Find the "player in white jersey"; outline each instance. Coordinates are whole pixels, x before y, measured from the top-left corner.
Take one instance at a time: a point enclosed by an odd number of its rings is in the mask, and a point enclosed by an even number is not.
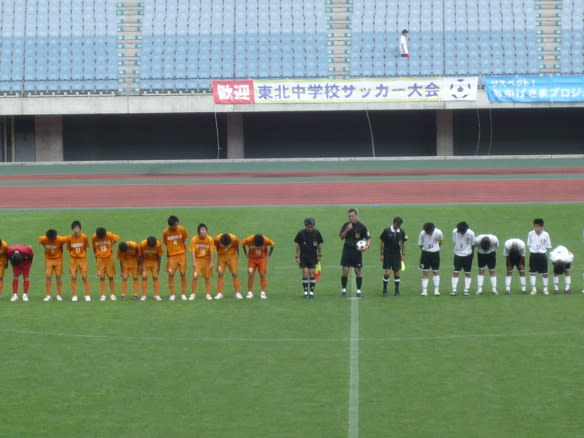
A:
[[[543,287],[543,291],[544,295],[548,295],[548,262],[546,256],[547,249],[551,249],[551,240],[549,234],[544,229],[544,220],[540,218],[536,218],[533,222],[533,230],[528,233],[527,245],[529,249],[530,253],[529,263],[530,267],[531,296],[537,294],[536,283],[536,277],[538,273],[542,275]]]
[[[419,268],[422,272],[422,296],[428,296],[429,271],[431,269],[433,273],[434,296],[440,296],[439,288],[440,278],[439,274],[440,262],[440,247],[443,242],[443,235],[442,231],[435,227],[434,223],[428,222],[424,224],[418,239],[418,245],[421,249],[421,254]]]
[[[559,276],[564,274],[565,288],[563,293],[571,294],[571,277],[570,268],[574,258],[573,253],[568,250],[565,246],[560,245],[550,252],[549,258],[553,266],[553,280],[554,294],[559,294]]]
[[[451,281],[452,289],[450,295],[455,297],[457,293],[457,287],[459,279],[460,270],[465,270],[464,293],[465,297],[469,295],[469,290],[472,278],[471,273],[473,259],[474,253],[475,235],[466,222],[463,221],[458,223],[452,234],[452,238],[454,245],[454,268]]]
[[[511,291],[512,271],[516,267],[519,273],[519,280],[522,293],[526,293],[525,262],[525,243],[520,239],[512,238],[505,241],[504,246],[504,255],[506,259],[505,293],[510,295]]]
[[[477,278],[477,295],[481,295],[484,282],[484,277],[485,265],[489,270],[489,277],[493,294],[498,295],[497,287],[496,266],[496,251],[499,245],[498,238],[492,234],[481,234],[475,238],[475,245],[477,249],[477,263],[479,270]]]

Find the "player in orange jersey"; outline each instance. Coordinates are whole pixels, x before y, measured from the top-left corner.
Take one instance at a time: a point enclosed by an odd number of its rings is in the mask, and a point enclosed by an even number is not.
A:
[[[118,246],[117,258],[120,262],[120,267],[122,280],[121,289],[121,298],[125,300],[127,293],[127,288],[128,278],[132,275],[133,283],[133,299],[139,299],[138,293],[139,291],[139,277],[141,270],[141,262],[140,251],[137,243],[133,241],[123,241]]]
[[[206,300],[211,300],[211,281],[215,255],[216,250],[213,239],[207,233],[207,225],[200,223],[197,228],[197,235],[193,237],[190,243],[190,250],[192,254],[193,269],[192,290],[189,300],[194,300],[196,296],[198,278],[202,277],[205,281]]]
[[[81,232],[81,223],[76,220],[71,223],[72,234],[67,237],[67,248],[70,256],[69,265],[71,280],[72,301],[78,301],[77,272],[80,272],[84,286],[85,297],[85,301],[91,301],[90,289],[90,285],[88,277],[87,252],[89,248],[89,244],[87,236]]]
[[[152,276],[154,293],[154,299],[161,302],[160,293],[160,286],[158,277],[160,269],[161,257],[163,253],[162,247],[159,241],[154,236],[150,236],[139,244],[139,248],[142,261],[142,294],[141,301],[147,300],[147,291],[148,275]]]
[[[62,285],[63,263],[63,248],[68,238],[58,235],[57,231],[53,229],[49,229],[44,236],[39,236],[39,243],[45,248],[45,272],[46,276],[45,281],[45,288],[46,294],[44,301],[46,302],[51,300],[51,279],[54,273],[56,281],[56,297],[57,301],[62,301]]]
[[[248,258],[248,293],[245,297],[249,299],[253,298],[253,285],[255,272],[257,271],[260,277],[260,283],[261,287],[260,298],[265,299],[267,298],[266,292],[267,288],[267,271],[268,259],[272,254],[274,247],[274,242],[267,236],[261,234],[249,235],[241,244],[244,252]]]
[[[217,270],[218,274],[217,283],[217,294],[214,299],[223,299],[224,283],[224,275],[227,268],[231,273],[235,292],[235,296],[238,300],[243,298],[240,291],[240,280],[238,276],[239,240],[235,235],[230,233],[225,233],[215,236],[214,241],[218,256],[217,263]]]
[[[100,295],[100,300],[104,301],[106,297],[105,277],[107,276],[109,280],[110,298],[112,301],[116,300],[115,289],[115,283],[114,278],[116,273],[113,255],[113,247],[116,242],[120,240],[120,236],[117,235],[108,231],[103,227],[98,227],[92,237],[92,245],[96,261],[97,274],[99,278]]]
[[[167,248],[167,264],[168,282],[170,293],[169,299],[172,301],[175,300],[175,291],[174,276],[178,269],[181,279],[181,299],[187,300],[186,292],[187,288],[186,269],[186,242],[188,235],[184,227],[179,224],[179,220],[176,216],[172,215],[167,219],[168,227],[163,230],[163,236],[162,241]]]
[[[8,246],[7,242],[0,240],[0,297],[1,297],[3,290],[4,283],[3,279],[5,271],[8,266],[8,261],[6,253]]]

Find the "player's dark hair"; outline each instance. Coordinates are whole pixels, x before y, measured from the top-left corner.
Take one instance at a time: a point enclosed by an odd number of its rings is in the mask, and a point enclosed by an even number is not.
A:
[[[397,223],[398,224],[401,226],[403,223],[403,219],[401,217],[397,216],[393,219],[393,224]]]
[[[220,243],[224,246],[228,246],[230,245],[232,241],[231,236],[227,233],[223,233],[220,238]]]
[[[80,221],[76,220],[74,220],[71,224],[71,229],[76,228],[74,227],[78,227],[81,228],[81,224]]]
[[[305,217],[304,224],[306,226],[314,226],[315,224],[315,219],[311,217],[307,217],[306,219]]]
[[[354,214],[358,215],[358,212],[356,208],[350,208],[347,213],[356,213]]]
[[[178,216],[172,215],[170,217],[169,215],[167,222],[169,226],[177,225],[179,222]]]
[[[107,232],[106,228],[102,227],[98,227],[97,229],[96,227],[96,236],[101,239],[102,239],[106,237]]]
[[[539,225],[543,227],[544,225],[544,220],[541,218],[536,218],[535,220],[534,218],[533,225]]]
[[[466,233],[469,228],[469,225],[464,221],[460,221],[456,226],[457,232],[461,234],[462,234]]]
[[[403,29],[402,31],[402,35],[405,34],[409,33],[410,32],[406,29]]]
[[[13,266],[17,266],[21,264],[24,259],[24,258],[20,251],[16,251],[12,253],[10,257],[10,261]]]
[[[197,233],[199,234],[201,229],[204,228],[207,230],[208,230],[208,228],[205,223],[200,223],[197,228]]]
[[[126,252],[129,248],[129,244],[125,241],[121,241],[123,242],[120,242],[119,246],[118,246],[121,252]]]
[[[264,236],[261,234],[255,234],[253,238],[253,243],[255,247],[260,247],[264,245]]]
[[[153,247],[155,247],[157,242],[157,241],[156,237],[152,236],[150,236],[146,239],[147,241],[148,246]]]
[[[490,248],[491,244],[489,237],[485,236],[481,239],[480,244],[481,249],[485,250],[486,251]]]
[[[46,231],[45,235],[49,240],[53,240],[56,239],[57,235],[58,234],[56,230],[52,229],[50,229]]]
[[[435,226],[432,222],[428,222],[423,225],[423,229],[426,234],[430,235],[434,232],[435,228]]]

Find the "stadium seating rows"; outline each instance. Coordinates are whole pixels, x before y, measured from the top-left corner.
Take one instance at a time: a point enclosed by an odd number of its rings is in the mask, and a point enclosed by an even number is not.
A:
[[[139,58],[133,68],[140,91],[195,89],[209,89],[211,79],[266,78],[326,78],[330,74],[328,54],[336,42],[329,32],[331,19],[327,5],[338,4],[339,0],[248,0],[244,3],[233,0],[146,0],[135,4],[143,9],[140,15],[141,44],[137,44],[134,55]],[[531,0],[346,0],[348,14],[350,43],[345,42],[349,77],[517,74],[538,74],[536,11]],[[0,0],[0,93],[87,92],[117,92],[120,88],[120,46],[120,15],[125,3],[109,0]],[[558,42],[560,73],[565,74],[583,73],[584,69],[584,3],[580,0],[563,0],[559,12],[562,32]],[[406,61],[397,54],[397,39],[401,28],[408,28],[411,57]]]

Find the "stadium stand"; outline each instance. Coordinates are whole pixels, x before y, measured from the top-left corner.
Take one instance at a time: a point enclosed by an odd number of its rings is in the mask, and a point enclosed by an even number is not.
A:
[[[581,74],[584,69],[584,3],[580,0],[351,0],[249,0],[245,2],[196,0],[153,0],[122,2],[107,0],[0,0],[2,14],[0,18],[0,93],[6,95],[111,93],[208,92],[212,79],[275,78],[327,78],[539,74]],[[409,28],[411,58],[405,59],[398,57],[398,36],[402,28]]]

